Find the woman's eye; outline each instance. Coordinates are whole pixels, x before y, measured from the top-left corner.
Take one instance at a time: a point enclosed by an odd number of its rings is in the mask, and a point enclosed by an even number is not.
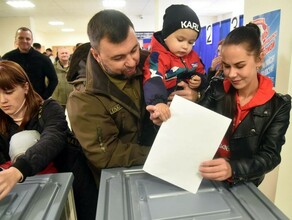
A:
[[[14,91],[15,90],[5,90],[5,94],[12,94]]]

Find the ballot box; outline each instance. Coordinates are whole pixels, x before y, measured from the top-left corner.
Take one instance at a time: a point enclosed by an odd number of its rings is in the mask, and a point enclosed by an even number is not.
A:
[[[256,220],[271,220],[275,219],[284,220],[288,219],[280,210],[251,183],[246,183],[230,187],[221,182],[203,180],[197,193],[193,194],[144,172],[141,167],[127,168],[129,169],[121,168],[105,169],[102,171],[96,219],[99,220],[160,220],[176,219],[191,220],[205,220],[242,219],[247,220],[251,219]]]
[[[73,194],[72,185],[74,177],[72,173],[59,173],[55,174],[38,175],[31,177],[29,177],[22,183],[17,184],[9,194],[4,199],[0,201],[0,220],[15,220],[22,219],[29,220],[50,220],[77,219],[76,214]]]

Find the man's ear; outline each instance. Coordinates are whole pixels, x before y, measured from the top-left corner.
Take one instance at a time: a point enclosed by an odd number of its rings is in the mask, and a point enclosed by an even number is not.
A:
[[[92,48],[91,47],[90,51],[93,56],[98,63],[100,62],[99,53],[98,55],[97,51]]]

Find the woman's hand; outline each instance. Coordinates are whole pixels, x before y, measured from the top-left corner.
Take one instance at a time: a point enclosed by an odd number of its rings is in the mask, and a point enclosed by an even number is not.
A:
[[[222,158],[218,158],[211,160],[202,162],[199,168],[200,173],[202,177],[207,179],[219,181],[223,181],[231,177],[232,175],[232,171],[231,167],[229,163],[226,159]]]
[[[195,91],[188,86],[188,84],[182,81],[178,83],[178,87],[179,86],[184,88],[182,90],[178,90],[173,92],[169,95],[168,100],[171,101],[173,99],[174,95],[178,95],[189,100],[194,102],[197,101],[198,97],[198,93],[199,92]]]
[[[218,66],[220,65],[222,60],[221,56],[217,56],[219,57],[215,57],[212,61],[210,69],[213,71],[215,71]]]
[[[16,168],[15,167],[11,167],[7,169],[0,172],[0,200],[1,200],[9,194],[16,184],[20,181],[22,177],[22,173]]]

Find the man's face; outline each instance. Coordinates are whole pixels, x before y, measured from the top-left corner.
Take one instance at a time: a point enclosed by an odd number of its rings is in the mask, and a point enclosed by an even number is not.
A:
[[[60,48],[58,51],[58,58],[59,58],[61,62],[66,62],[68,61],[70,56],[70,52],[69,49],[65,48]]]
[[[15,42],[21,53],[28,53],[31,47],[33,39],[32,38],[32,33],[29,31],[25,31],[19,30],[17,33],[15,40]]]
[[[46,50],[46,55],[49,56],[53,53],[49,50]]]
[[[126,78],[130,78],[132,76],[136,73],[136,68],[139,62],[140,58],[140,52],[139,43],[136,37],[134,30],[131,28],[129,28],[128,36],[123,42],[119,43],[113,43],[109,41],[107,37],[101,39],[98,50],[91,48],[91,52],[96,60],[103,68],[106,72],[112,75],[122,75]]]

